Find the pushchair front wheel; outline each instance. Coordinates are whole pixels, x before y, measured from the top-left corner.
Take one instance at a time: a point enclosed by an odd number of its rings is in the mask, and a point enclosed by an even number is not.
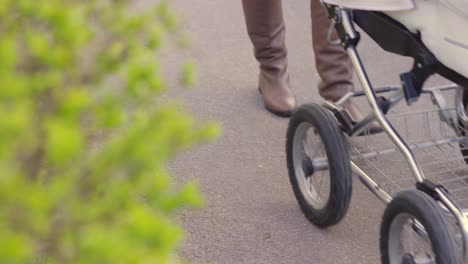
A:
[[[423,192],[416,190],[400,192],[390,203],[385,211],[381,228],[381,233],[380,244],[382,256],[382,263],[387,264],[401,264],[436,263],[441,264],[458,263],[454,242],[455,241],[453,233],[449,230],[446,218],[439,206],[433,199]]]
[[[342,131],[333,115],[324,107],[314,104],[309,104],[299,108],[292,116],[288,128],[286,149],[289,174],[294,193],[302,211],[309,221],[320,227],[326,227],[336,224],[343,218],[347,211],[351,196],[351,181],[350,152]]]

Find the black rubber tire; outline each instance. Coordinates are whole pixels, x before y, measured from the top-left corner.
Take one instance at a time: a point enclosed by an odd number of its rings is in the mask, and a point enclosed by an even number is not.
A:
[[[412,216],[422,224],[428,234],[432,247],[433,251],[436,256],[436,263],[441,264],[455,264],[460,263],[457,257],[455,246],[455,238],[453,234],[449,229],[448,223],[440,207],[429,195],[417,190],[412,190],[398,193],[386,209],[384,214],[380,232],[380,241],[381,259],[383,264],[391,264],[389,257],[389,236],[391,224],[398,215],[402,213],[406,213]]]
[[[330,111],[316,104],[308,104],[302,106],[296,110],[290,120],[287,135],[286,145],[287,163],[290,181],[294,194],[303,213],[308,220],[317,226],[323,228],[337,224],[346,215],[349,205],[352,193],[352,174],[350,162],[350,155],[349,148],[342,131],[339,127],[335,118]],[[293,145],[295,133],[299,125],[304,122],[307,122],[315,128],[323,143],[326,153],[328,159],[330,175],[330,194],[325,206],[319,210],[313,207],[304,197],[300,189],[295,173],[293,159]]]

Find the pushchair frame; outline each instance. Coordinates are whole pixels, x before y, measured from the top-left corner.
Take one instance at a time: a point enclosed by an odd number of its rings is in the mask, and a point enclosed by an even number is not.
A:
[[[365,133],[369,124],[376,121],[393,143],[393,147],[384,150],[380,149],[370,148],[364,151],[351,147],[352,156],[350,162],[353,173],[358,176],[362,183],[383,202],[388,205],[392,202],[395,193],[407,187],[401,186],[397,180],[388,178],[372,160],[396,152],[401,153],[409,169],[410,173],[414,176],[413,187],[431,197],[442,209],[447,214],[452,215],[460,234],[462,243],[462,257],[464,261],[468,261],[468,211],[458,203],[462,198],[451,195],[450,190],[443,185],[444,181],[426,176],[414,153],[415,151],[429,147],[436,147],[442,150],[447,144],[464,146],[467,141],[464,130],[468,123],[468,118],[465,109],[468,99],[468,95],[464,91],[464,87],[468,87],[468,79],[440,63],[421,41],[419,35],[411,32],[402,25],[384,14],[379,12],[359,10],[351,10],[329,4],[323,3],[332,22],[329,34],[330,43],[344,46],[349,56],[362,87],[362,91],[351,92],[336,102],[325,100],[322,105],[332,113],[344,134],[350,139],[366,134],[366,143],[372,136]],[[368,34],[376,43],[386,51],[414,58],[413,69],[400,75],[401,85],[388,87],[376,88],[372,85],[356,48],[360,40],[360,36],[354,25],[356,24]],[[400,102],[405,101],[410,105],[417,101],[421,95],[429,95],[438,110],[431,112],[421,112],[422,116],[426,117],[429,128],[431,123],[429,117],[432,113],[437,116],[440,122],[444,124],[444,129],[449,128],[453,133],[440,133],[439,137],[414,144],[407,142],[408,133],[404,135],[396,130],[387,117],[390,110]],[[365,96],[371,107],[371,111],[361,122],[355,122],[343,106],[352,98]],[[455,84],[428,88],[422,88],[425,82],[432,74],[439,74]],[[395,189],[390,191],[365,170],[367,165],[382,175]],[[313,159],[309,165],[311,172],[327,169],[329,165],[327,159]],[[443,94],[448,91],[455,91],[455,107],[451,107]],[[454,178],[450,181],[465,182],[465,178],[449,169]],[[333,29],[337,31],[339,39],[331,39]],[[410,113],[397,116],[401,118],[406,118],[415,113]],[[421,233],[425,232],[423,228],[419,227]],[[414,227],[419,228],[417,221]],[[292,164],[289,171],[294,170]],[[468,186],[462,191],[468,190]]]

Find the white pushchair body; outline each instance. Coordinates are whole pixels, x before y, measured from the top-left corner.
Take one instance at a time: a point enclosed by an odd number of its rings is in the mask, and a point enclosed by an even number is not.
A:
[[[422,41],[441,63],[464,76],[468,78],[468,0],[376,0],[372,1],[366,0],[327,0],[326,3],[337,5],[345,8],[354,9],[380,11],[386,14],[401,23],[414,33],[420,32]]]

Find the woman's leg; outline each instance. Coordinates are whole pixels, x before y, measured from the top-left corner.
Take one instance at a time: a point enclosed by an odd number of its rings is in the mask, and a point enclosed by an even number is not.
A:
[[[254,54],[260,65],[259,88],[263,96],[265,107],[273,113],[283,116],[287,116],[291,114],[296,105],[295,99],[290,89],[287,56],[287,51],[285,43],[285,27],[283,19],[281,0],[242,0],[248,34],[254,47]]]
[[[312,33],[313,45],[315,56],[317,70],[321,79],[319,86],[319,92],[322,97],[328,100],[334,101],[338,100],[347,93],[353,90],[353,84],[352,80],[353,76],[353,71],[351,63],[345,50],[341,45],[331,45],[327,39],[327,33],[331,22],[328,18],[324,9],[321,5],[319,0],[311,0]],[[333,37],[334,39],[338,38],[336,32],[334,32]]]

